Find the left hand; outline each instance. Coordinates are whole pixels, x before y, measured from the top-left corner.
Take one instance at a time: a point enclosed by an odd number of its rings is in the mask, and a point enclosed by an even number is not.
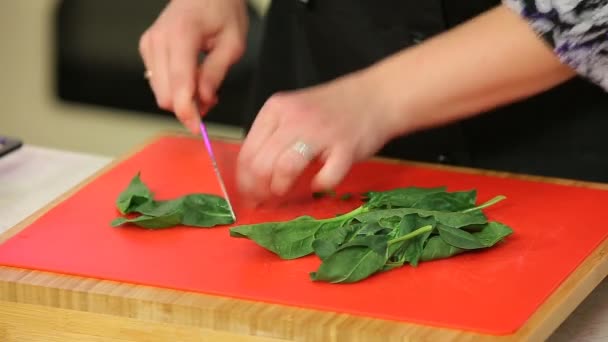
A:
[[[241,192],[256,204],[274,196],[282,196],[287,193],[312,160],[318,158],[324,165],[313,180],[312,190],[328,190],[338,185],[348,172],[354,162],[367,158],[376,152],[389,140],[398,134],[399,113],[385,97],[386,92],[381,81],[375,81],[362,71],[340,78],[328,83],[301,90],[276,94],[269,98],[259,113],[243,145],[238,162],[238,179]]]

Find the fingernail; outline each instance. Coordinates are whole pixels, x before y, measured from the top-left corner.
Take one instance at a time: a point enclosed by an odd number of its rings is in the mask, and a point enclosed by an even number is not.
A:
[[[211,87],[207,86],[203,86],[202,88],[201,95],[203,99],[204,102],[207,103],[212,104],[215,99]]]
[[[192,94],[183,88],[175,92],[174,95],[175,106],[175,110],[180,114],[192,115],[191,108]]]
[[[193,134],[197,134],[197,136],[200,132],[200,122],[197,116],[196,116],[193,118],[187,119],[185,123],[185,125]]]

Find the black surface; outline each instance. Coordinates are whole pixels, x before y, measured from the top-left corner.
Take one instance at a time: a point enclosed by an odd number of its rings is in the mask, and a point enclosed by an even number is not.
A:
[[[143,78],[144,68],[138,49],[139,39],[144,31],[152,24],[167,2],[166,0],[64,0],[59,2],[55,14],[54,28],[55,48],[55,87],[57,97],[64,101],[90,104],[111,108],[116,108],[163,115],[174,115],[158,108],[152,92],[147,81]],[[252,8],[249,8],[250,24],[248,39],[248,47],[241,61],[232,67],[219,91],[220,103],[208,114],[207,121],[235,125],[240,125],[243,108],[249,89],[251,74],[257,59],[258,47],[262,32],[263,21]]]

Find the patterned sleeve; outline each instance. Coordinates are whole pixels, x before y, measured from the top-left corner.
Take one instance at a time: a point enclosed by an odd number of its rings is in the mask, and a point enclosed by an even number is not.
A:
[[[504,4],[526,19],[537,34],[541,36],[553,49],[562,62],[572,67],[579,75],[588,79],[608,91],[608,0],[503,0]]]

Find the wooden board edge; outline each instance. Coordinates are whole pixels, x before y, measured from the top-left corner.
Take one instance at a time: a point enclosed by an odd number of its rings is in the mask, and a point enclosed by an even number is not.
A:
[[[165,341],[196,342],[200,341],[211,342],[280,342],[285,340],[262,337],[246,337],[242,335],[202,328],[142,320],[128,317],[121,317],[62,309],[45,306],[0,301],[0,341],[7,342],[40,341],[113,341],[117,342],[138,341],[158,342]]]
[[[605,239],[561,285],[554,292],[539,308],[525,325],[515,334],[516,340],[521,341],[537,341],[546,340],[567,318],[583,301],[608,275],[608,239]]]
[[[10,302],[124,317],[139,317],[148,321],[166,324],[177,324],[207,329],[212,329],[255,337],[262,336],[285,340],[298,340],[313,341],[330,339],[340,341],[408,341],[414,337],[426,340],[475,341],[503,342],[528,340],[529,335],[536,335],[533,326],[527,326],[528,334],[493,335],[403,322],[385,320],[283,305],[165,289],[29,270],[0,266],[0,301]],[[116,308],[123,310],[117,313]]]

